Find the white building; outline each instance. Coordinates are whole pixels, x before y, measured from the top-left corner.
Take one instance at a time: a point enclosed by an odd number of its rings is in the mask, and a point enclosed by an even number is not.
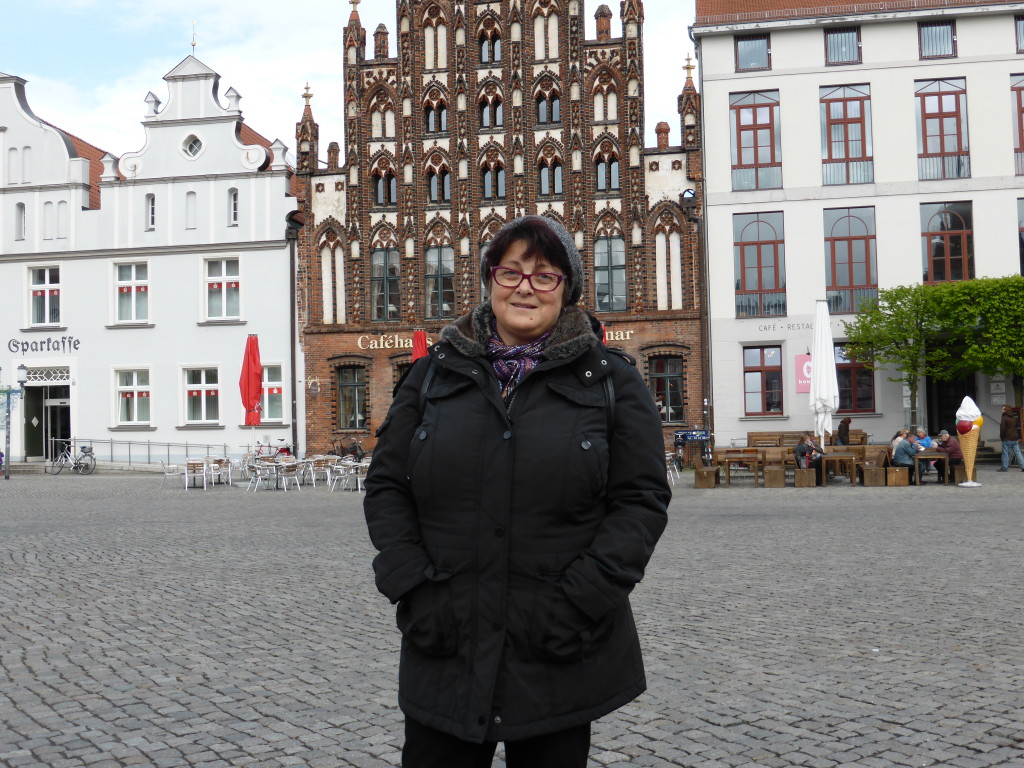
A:
[[[302,416],[293,412],[294,370],[302,368],[296,359],[289,222],[294,206],[284,143],[267,141],[244,124],[234,89],[218,96],[218,75],[190,55],[165,77],[169,95],[164,106],[152,92],[146,96],[145,141],[141,150],[114,157],[38,118],[29,108],[24,79],[0,73],[0,320],[4,341],[0,359],[4,383],[10,383],[19,363],[29,368],[24,402],[12,420],[12,459],[37,460],[49,455],[52,437],[93,441],[99,459],[126,456],[130,441],[133,460],[177,458],[206,452],[239,454],[253,433],[245,427],[238,382],[247,334],[258,334],[264,368],[264,423],[255,436],[290,439]]]
[[[744,438],[748,431],[810,429],[811,423],[803,365],[810,347],[814,300],[828,298],[836,341],[860,300],[897,285],[1019,274],[1023,261],[1024,215],[1024,3],[972,3],[956,0],[830,5],[827,9],[771,0],[754,12],[741,0],[698,0],[696,23],[690,30],[698,45],[703,103],[711,352],[716,437],[720,445]],[[899,372],[872,372],[843,358],[838,352],[842,411],[880,443],[908,421],[909,400],[901,385],[887,380]],[[999,405],[1013,396],[1009,380],[978,375],[953,384],[922,379],[920,411],[930,431],[953,427],[954,413],[964,394],[972,395],[987,415],[982,439],[997,439]]]

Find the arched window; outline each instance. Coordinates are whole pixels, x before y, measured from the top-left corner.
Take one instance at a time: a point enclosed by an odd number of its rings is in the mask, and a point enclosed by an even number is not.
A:
[[[430,201],[434,203],[451,201],[451,175],[446,168],[438,171],[430,170],[427,175]]]
[[[396,178],[390,170],[385,171],[375,171],[372,175],[375,193],[375,204],[378,206],[391,206],[397,204],[397,183]]]
[[[237,188],[232,188],[228,190],[227,210],[227,220],[228,226],[237,226],[239,221],[239,194]]]
[[[502,61],[502,43],[500,34],[495,26],[489,30],[482,31],[479,38],[481,63],[496,63]]]
[[[495,94],[489,97],[487,96],[482,97],[479,104],[480,108],[480,124],[482,128],[495,128],[503,126],[503,105],[501,95]]]
[[[620,190],[620,167],[618,158],[613,155],[606,157],[601,157],[596,164],[596,191],[601,192]]]
[[[556,92],[549,95],[540,94],[537,98],[537,122],[540,124],[555,123],[561,122],[560,109],[560,99]]]
[[[563,192],[563,171],[561,162],[557,158],[549,162],[542,162],[540,169],[540,194],[543,196],[554,195],[561,195]]]
[[[546,16],[539,14],[534,17],[534,59],[539,60],[554,59],[558,58],[559,18],[557,12],[553,11]]]
[[[144,202],[144,229],[151,230],[155,229],[156,212],[155,205],[155,195],[151,193],[145,195]]]
[[[427,133],[432,133],[445,132],[448,130],[447,121],[447,107],[443,101],[435,105],[427,105],[424,112],[425,116],[425,129]]]
[[[424,21],[424,47],[425,59],[424,63],[425,69],[443,69],[447,67],[447,27],[442,18],[437,16],[438,9],[433,5]],[[431,14],[432,11],[436,12],[432,18]]]
[[[506,197],[505,180],[505,168],[498,163],[497,165],[483,169],[482,173],[483,199],[503,199]]]

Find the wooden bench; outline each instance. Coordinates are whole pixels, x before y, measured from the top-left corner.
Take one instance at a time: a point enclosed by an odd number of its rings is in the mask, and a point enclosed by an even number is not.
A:
[[[720,483],[721,472],[719,466],[704,466],[700,465],[695,468],[694,482],[694,487],[708,489],[713,488]]]
[[[817,483],[817,474],[815,469],[800,469],[798,468],[794,470],[794,480],[795,487],[816,487]]]
[[[759,432],[747,432],[747,447],[786,447],[798,444],[802,441],[804,435],[807,430],[787,430],[783,431]],[[861,429],[850,429],[850,446],[867,446],[867,433]],[[833,434],[825,435],[825,445],[833,445]]]
[[[908,467],[892,466],[887,467],[887,485],[893,487],[902,487],[909,486],[909,471]]]
[[[786,471],[785,466],[777,465],[775,466],[766,466],[763,471],[764,485],[765,488],[784,488],[786,483]]]

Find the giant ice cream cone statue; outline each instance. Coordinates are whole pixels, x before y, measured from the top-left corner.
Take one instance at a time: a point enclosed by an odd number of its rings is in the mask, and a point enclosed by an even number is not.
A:
[[[984,420],[979,408],[970,397],[965,397],[956,413],[957,424],[956,425],[957,431],[960,435],[960,444],[966,470],[966,482],[959,484],[964,487],[981,485],[973,480],[975,463],[980,434],[980,429]]]

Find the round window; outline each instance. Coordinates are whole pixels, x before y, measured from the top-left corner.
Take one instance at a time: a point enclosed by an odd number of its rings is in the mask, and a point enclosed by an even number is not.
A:
[[[194,157],[198,155],[201,150],[203,145],[199,138],[194,135],[190,135],[184,142],[184,150],[189,156]]]

